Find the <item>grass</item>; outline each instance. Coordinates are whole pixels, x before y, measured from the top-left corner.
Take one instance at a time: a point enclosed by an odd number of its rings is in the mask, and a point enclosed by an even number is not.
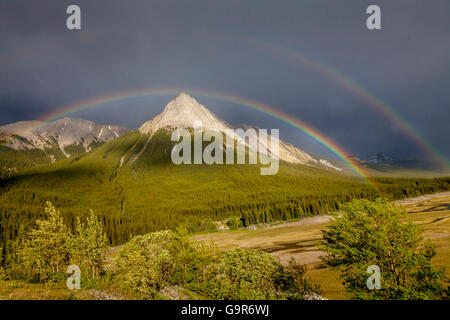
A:
[[[407,220],[420,225],[424,228],[424,237],[433,241],[436,246],[437,254],[432,263],[437,267],[446,266],[446,275],[450,278],[450,192],[447,192],[448,196],[420,201],[416,203],[406,205],[406,209],[408,213]]]
[[[89,290],[70,290],[62,285],[35,284],[18,281],[0,281],[0,300],[88,300],[93,298],[92,292],[91,294]]]
[[[97,280],[90,280],[85,284],[82,283],[82,288],[78,290],[71,290],[67,288],[65,282],[51,283],[47,284],[37,283],[32,283],[14,280],[10,281],[0,281],[0,300],[130,300],[137,299],[136,294],[121,288],[107,279],[101,278],[97,278]]]

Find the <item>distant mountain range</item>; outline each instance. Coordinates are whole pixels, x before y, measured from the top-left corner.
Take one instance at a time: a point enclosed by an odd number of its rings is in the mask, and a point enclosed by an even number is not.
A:
[[[378,152],[377,154],[368,158],[367,161],[368,163],[387,164],[394,164],[398,162],[399,160],[388,154],[383,152]]]
[[[387,153],[383,152],[378,152],[377,154],[370,156],[363,160],[356,157],[352,157],[355,162],[364,167],[372,169],[378,172],[376,175],[396,172],[399,173],[404,173],[406,169],[412,172],[415,171],[419,175],[424,173],[431,174],[435,173],[436,174],[449,174],[442,167],[440,163],[428,160],[412,159],[404,160],[406,159],[399,159]]]
[[[90,151],[93,145],[104,143],[116,138],[130,130],[123,127],[110,125],[101,125],[92,121],[66,117],[49,123],[36,121],[24,121],[2,126],[0,126],[0,142],[4,146],[17,150],[23,150],[38,149],[43,150],[56,147],[60,149],[65,156],[72,156],[66,150],[67,146],[78,145],[86,151]]]
[[[90,151],[107,142],[117,138],[130,130],[123,127],[111,125],[101,125],[92,121],[70,118],[66,117],[52,122],[24,121],[2,126],[0,126],[0,176],[7,176],[38,165],[51,163],[66,158],[83,154]]]

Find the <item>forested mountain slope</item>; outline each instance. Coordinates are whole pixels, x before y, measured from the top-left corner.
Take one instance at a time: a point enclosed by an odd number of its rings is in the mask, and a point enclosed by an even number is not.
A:
[[[136,158],[137,150],[148,141],[149,136],[138,131],[130,132],[87,153],[31,169],[7,179],[0,180],[0,230],[2,244],[15,238],[29,228],[31,222],[43,216],[42,208],[45,201],[52,201],[63,213],[67,223],[73,226],[77,216],[86,217],[91,209],[101,218],[112,243],[120,243],[129,239],[130,234],[141,234],[156,230],[172,228],[186,221],[202,221],[206,219],[219,220],[232,216],[241,217],[246,225],[258,222],[295,218],[335,210],[339,204],[354,198],[375,198],[381,193],[360,179],[332,171],[306,166],[281,162],[278,174],[271,176],[261,176],[258,165],[173,165],[170,159],[170,151],[173,145],[168,132],[161,130],[154,134],[143,153]],[[398,198],[448,189],[450,179],[379,179],[378,187],[394,198]]]

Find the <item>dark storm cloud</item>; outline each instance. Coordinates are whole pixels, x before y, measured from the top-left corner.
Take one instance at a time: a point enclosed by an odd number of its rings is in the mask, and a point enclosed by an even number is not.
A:
[[[437,0],[429,2],[406,0],[402,1],[286,1],[249,0],[213,1],[209,0],[113,1],[19,1],[0,2],[0,124],[35,118],[68,104],[113,92],[156,87],[196,88],[226,92],[264,102],[295,116],[316,127],[351,152],[359,156],[366,156],[381,150],[402,158],[424,157],[423,151],[396,126],[371,107],[369,103],[315,69],[274,54],[263,47],[272,45],[311,58],[335,70],[375,94],[417,128],[443,153],[449,156],[450,56],[450,3],[446,0]],[[133,99],[77,113],[80,117],[137,128],[142,122],[157,114],[170,97],[157,97],[144,99]],[[275,119],[225,102],[198,97],[200,101],[233,125],[244,122],[270,128],[279,127],[284,138],[313,153],[324,153],[323,149],[304,135]],[[66,7],[74,3],[80,5],[82,12],[82,31],[69,31],[65,29]],[[379,4],[382,9],[382,31],[368,31],[365,26],[366,11],[368,4]]]

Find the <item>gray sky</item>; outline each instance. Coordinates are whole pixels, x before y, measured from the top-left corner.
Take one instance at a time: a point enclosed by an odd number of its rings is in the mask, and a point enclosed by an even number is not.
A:
[[[446,0],[421,1],[411,0],[383,1],[348,0],[276,0],[168,0],[154,1],[146,0],[108,1],[76,0],[9,1],[1,0],[0,8],[0,125],[21,120],[37,119],[66,105],[120,91],[159,87],[174,88],[192,88],[228,93],[262,102],[298,118],[315,127],[353,154],[364,158],[381,150],[400,158],[428,157],[418,144],[368,102],[343,84],[343,78],[349,79],[386,103],[414,127],[443,154],[450,158],[450,93],[450,2]],[[311,153],[330,155],[325,148],[296,129],[274,118],[238,105],[209,98],[195,97],[218,115],[233,124],[245,123],[265,128],[279,128],[283,138]],[[172,96],[160,96],[131,99],[94,108],[71,115],[105,123],[119,124],[134,129],[160,112]],[[82,9],[82,31],[68,31],[65,25],[67,5],[77,3]],[[366,27],[366,8],[371,4],[378,4],[382,11],[382,30],[370,32]],[[292,56],[305,57],[342,75],[340,82]],[[288,57],[277,52],[288,52]]]

